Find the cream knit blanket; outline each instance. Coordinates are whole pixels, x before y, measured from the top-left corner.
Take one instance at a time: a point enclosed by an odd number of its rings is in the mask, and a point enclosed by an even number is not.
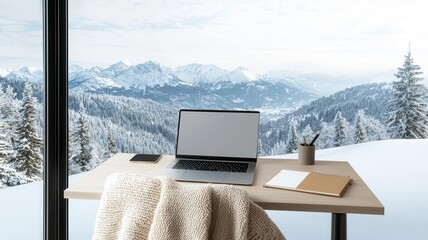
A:
[[[143,175],[124,173],[117,173],[108,177],[105,186],[97,216],[93,239],[121,239],[125,240],[136,239],[153,239],[160,240],[181,239],[185,240],[210,239],[285,239],[277,227],[269,218],[264,210],[249,200],[248,195],[244,190],[228,185],[216,185],[210,184],[202,185],[180,184],[167,177],[161,177],[153,178]]]

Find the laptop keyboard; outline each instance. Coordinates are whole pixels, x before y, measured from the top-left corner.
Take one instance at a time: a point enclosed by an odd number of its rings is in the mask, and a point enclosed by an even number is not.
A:
[[[222,162],[203,161],[185,160],[179,160],[176,165],[172,168],[176,169],[197,170],[213,171],[228,172],[247,172],[248,164],[249,163],[244,163]]]

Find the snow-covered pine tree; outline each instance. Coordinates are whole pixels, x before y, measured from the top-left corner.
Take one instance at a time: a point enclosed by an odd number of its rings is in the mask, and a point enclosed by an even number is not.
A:
[[[309,124],[303,129],[302,134],[302,138],[303,138],[307,141],[308,145],[309,143],[313,138],[315,134],[314,133],[312,129]]]
[[[90,163],[92,156],[92,149],[89,136],[89,132],[87,124],[86,115],[86,110],[82,102],[80,104],[79,115],[74,132],[71,133],[70,140],[70,144],[75,147],[75,153],[70,155],[69,164],[69,173],[73,174],[87,171],[91,169]]]
[[[320,134],[316,145],[317,149],[322,149],[329,148],[333,147],[334,132],[334,127],[331,123],[321,122],[320,127]]]
[[[40,180],[42,177],[42,168],[43,164],[42,159],[42,153],[43,141],[38,135],[35,127],[36,111],[35,107],[36,101],[33,94],[31,85],[27,82],[24,87],[22,106],[19,111],[20,113],[20,121],[16,132],[17,138],[15,145],[16,157],[9,160],[9,162],[18,172],[22,172],[27,177],[34,180]]]
[[[69,110],[69,119],[68,140],[68,170],[70,175],[73,174],[80,173],[79,166],[76,165],[75,161],[79,152],[79,143],[77,138],[76,140],[75,133],[77,128],[75,126],[78,118],[75,118],[76,113],[72,110]]]
[[[5,126],[3,118],[0,115],[0,166],[5,161],[7,146],[7,141],[6,143],[7,138],[5,132]],[[4,95],[3,90],[1,84],[0,87],[0,113],[4,106]],[[1,178],[0,180],[1,182]]]
[[[11,134],[11,137],[17,137],[13,135],[15,135],[16,129],[17,128],[20,117],[19,108],[20,110],[21,102],[16,98],[16,94],[11,86],[7,86],[5,92],[4,92],[2,101],[3,105],[0,109],[0,118],[4,120],[9,128],[9,130],[8,134]]]
[[[5,128],[4,123],[0,118],[0,165],[4,162],[8,161],[8,159],[7,159],[10,154],[11,150],[11,147],[8,140],[9,139],[5,133]]]
[[[275,143],[273,147],[271,148],[270,153],[269,155],[271,156],[275,155],[279,155],[284,154],[286,153],[285,148],[285,143],[284,141],[280,141],[276,143]]]
[[[7,156],[7,142],[5,141],[6,137],[4,133],[3,132],[3,126],[1,121],[0,124],[0,165],[4,162]]]
[[[12,87],[8,86],[5,93],[0,85],[0,159],[3,155],[4,161],[8,162],[13,155],[13,146],[17,138],[16,134],[19,116],[19,112],[20,106],[19,102],[16,98],[16,93],[14,93]]]
[[[377,119],[374,118],[366,115],[366,130],[368,138],[368,141],[373,141],[389,139],[389,138],[386,127]]]
[[[368,138],[366,130],[367,128],[366,119],[365,115],[364,110],[360,109],[361,110],[358,110],[354,120],[354,127],[355,131],[354,138],[354,143],[362,143],[368,141]]]
[[[346,128],[347,124],[347,122],[345,118],[343,117],[341,112],[339,110],[336,114],[334,121],[334,132],[335,130],[333,141],[333,146],[338,147],[338,146],[342,146],[346,144],[347,136]]]
[[[107,139],[108,143],[108,149],[109,157],[111,157],[118,152],[117,147],[116,141],[113,138],[111,130],[109,130]]]
[[[23,173],[19,172],[18,172],[14,169],[10,167],[6,164],[0,164],[0,189],[9,186],[14,186],[31,182],[33,179],[26,177]]]
[[[394,75],[398,80],[393,82],[394,99],[387,103],[387,110],[386,123],[388,127],[388,131],[393,139],[401,139],[428,138],[428,112],[426,103],[423,103],[427,93],[427,89],[422,84],[418,83],[424,79],[421,76],[420,66],[415,64],[409,50],[404,60],[403,66],[398,69],[398,73]]]
[[[258,156],[264,156],[264,153],[262,143],[260,139],[258,141],[258,151],[257,149]]]
[[[285,153],[295,153],[297,150],[299,142],[299,137],[297,131],[296,123],[294,119],[291,119],[290,121],[288,135],[285,146]]]

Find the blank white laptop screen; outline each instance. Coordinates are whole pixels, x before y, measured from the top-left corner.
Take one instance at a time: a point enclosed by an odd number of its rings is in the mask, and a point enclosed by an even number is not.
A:
[[[257,158],[258,142],[259,112],[239,112],[205,111],[191,111],[181,110],[180,114],[179,129],[178,133],[176,155],[205,156],[241,158]]]

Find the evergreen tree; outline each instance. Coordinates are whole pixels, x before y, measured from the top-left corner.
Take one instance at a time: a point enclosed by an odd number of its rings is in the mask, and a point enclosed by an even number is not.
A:
[[[14,186],[31,182],[33,179],[26,177],[23,173],[19,172],[18,172],[14,169],[10,167],[6,164],[0,164],[0,189],[9,186]]]
[[[111,157],[118,152],[117,149],[116,141],[113,138],[111,130],[110,130],[108,134],[107,140],[108,144],[108,155],[109,159]]]
[[[7,143],[6,141],[7,139],[5,132],[5,127],[3,118],[0,115],[0,163],[1,165],[4,161],[6,155]],[[4,107],[4,95],[3,90],[1,84],[0,87],[0,113]]]
[[[5,133],[5,129],[4,124],[0,119],[0,164],[1,164],[7,160],[8,153],[9,147],[10,146],[7,140],[8,140],[8,138]]]
[[[295,123],[294,119],[291,119],[288,133],[288,137],[286,141],[285,148],[285,153],[293,153],[297,151],[297,149],[299,142],[298,138],[299,139],[297,131],[296,123]]]
[[[366,130],[368,138],[368,141],[373,141],[389,139],[389,137],[385,126],[378,120],[372,117],[365,115],[366,119]]]
[[[19,172],[22,172],[25,176],[34,180],[40,180],[42,177],[42,153],[41,153],[43,142],[41,138],[37,134],[35,126],[36,112],[35,105],[36,101],[33,95],[31,84],[26,83],[24,87],[22,106],[19,111],[21,119],[18,125],[16,145],[15,144],[16,157],[9,161],[12,166]]]
[[[368,138],[366,130],[367,129],[366,118],[364,112],[364,110],[359,110],[356,115],[354,122],[355,133],[354,138],[354,143],[362,143],[368,141]]]
[[[86,117],[86,110],[82,102],[80,103],[79,116],[76,125],[75,131],[72,132],[70,141],[73,148],[70,152],[71,156],[69,160],[69,172],[73,174],[76,173],[87,171],[91,169],[90,163],[92,156],[92,151]]]
[[[388,131],[392,138],[412,139],[413,138],[428,138],[428,131],[427,127],[428,123],[428,113],[427,106],[424,102],[427,92],[426,88],[421,84],[417,82],[423,81],[419,65],[414,64],[413,59],[409,50],[404,60],[403,66],[398,69],[398,73],[394,75],[398,80],[393,82],[394,99],[388,102],[386,108],[387,110],[386,123],[388,127]]]
[[[347,124],[347,122],[345,118],[343,117],[341,112],[339,111],[338,111],[335,117],[334,122],[334,131],[333,146],[338,147],[338,146],[342,146],[346,144],[347,136],[346,128]]]
[[[325,122],[321,122],[320,127],[320,133],[316,146],[318,149],[322,149],[329,148],[333,147],[334,131],[334,128],[332,124],[329,124]]]
[[[264,154],[262,143],[260,139],[258,141],[258,148],[257,153],[258,151],[258,156],[263,156]]]
[[[17,140],[16,134],[19,116],[19,108],[20,110],[19,101],[15,97],[16,95],[13,90],[9,85],[4,93],[0,85],[0,160],[2,157],[4,161],[9,162],[11,157],[13,157],[13,146]]]
[[[303,129],[302,134],[302,138],[304,138],[307,142],[309,145],[309,142],[313,139],[314,135],[314,133],[312,129],[309,124]]]
[[[2,105],[0,108],[0,119],[3,119],[6,125],[7,129],[6,128],[7,134],[11,136],[12,144],[17,138],[16,133],[16,129],[17,129],[20,117],[19,109],[21,104],[19,100],[17,100],[16,95],[13,88],[11,86],[7,86],[6,90],[3,95],[2,101]]]
[[[286,153],[285,148],[285,142],[283,141],[278,141],[280,142],[275,143],[273,147],[271,148],[269,156],[270,154],[270,156],[277,155],[281,155]]]

